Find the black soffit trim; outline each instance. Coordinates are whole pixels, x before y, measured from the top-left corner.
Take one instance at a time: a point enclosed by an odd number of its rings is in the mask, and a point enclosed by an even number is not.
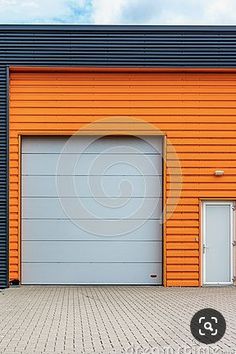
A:
[[[61,25],[51,24],[42,24],[38,25],[30,24],[0,24],[0,30],[4,29],[12,31],[22,29],[29,31],[30,30],[59,30],[64,31],[73,30],[80,30],[99,31],[103,31],[120,30],[125,31],[129,30],[134,31],[140,30],[143,31],[192,31],[202,31],[206,32],[211,31],[236,31],[236,25],[82,25],[77,25],[65,24]]]

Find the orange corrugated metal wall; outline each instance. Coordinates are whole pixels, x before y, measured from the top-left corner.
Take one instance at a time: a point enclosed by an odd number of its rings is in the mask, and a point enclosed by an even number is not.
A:
[[[217,72],[73,72],[49,71],[12,71],[10,77],[10,279],[18,278],[20,269],[19,200],[19,136],[23,134],[72,134],[86,124],[107,117],[120,117],[120,124],[107,124],[105,129],[112,134],[120,130],[128,130],[135,133],[136,125],[121,123],[129,116],[151,123],[167,135],[167,141],[174,145],[181,163],[183,178],[181,197],[173,215],[166,223],[165,245],[166,255],[165,264],[166,286],[199,286],[201,281],[200,270],[200,235],[199,204],[200,198],[236,198],[236,73]],[[179,183],[170,185],[171,177],[167,171],[166,182],[167,196],[171,187],[178,193]],[[169,165],[174,167],[176,162],[167,143],[167,160]],[[213,175],[215,169],[225,169],[225,175],[219,179]],[[137,130],[142,130],[142,124],[137,123]]]

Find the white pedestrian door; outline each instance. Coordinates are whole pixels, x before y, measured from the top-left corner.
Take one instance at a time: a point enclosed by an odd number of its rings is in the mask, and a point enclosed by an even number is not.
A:
[[[221,284],[230,284],[233,282],[232,267],[232,244],[233,236],[232,238],[233,228],[233,202],[204,202],[203,205],[203,283],[208,285]]]

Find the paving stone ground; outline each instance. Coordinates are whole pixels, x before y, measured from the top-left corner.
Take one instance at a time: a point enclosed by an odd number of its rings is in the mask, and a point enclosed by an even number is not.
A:
[[[22,353],[27,354],[38,353],[67,353],[90,354],[133,353],[137,354],[148,353],[236,353],[236,287],[176,288],[125,286],[23,286],[15,288],[10,288],[0,292],[0,353]],[[196,311],[207,306],[217,309],[226,317],[227,329],[225,336],[216,344],[209,346],[201,345],[192,336],[189,329],[190,320]]]

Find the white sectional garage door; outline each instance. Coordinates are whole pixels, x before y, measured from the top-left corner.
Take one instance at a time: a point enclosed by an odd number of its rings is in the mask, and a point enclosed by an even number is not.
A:
[[[27,284],[162,284],[162,139],[158,137],[134,137],[130,136],[84,137],[26,137],[22,139],[22,283]]]

